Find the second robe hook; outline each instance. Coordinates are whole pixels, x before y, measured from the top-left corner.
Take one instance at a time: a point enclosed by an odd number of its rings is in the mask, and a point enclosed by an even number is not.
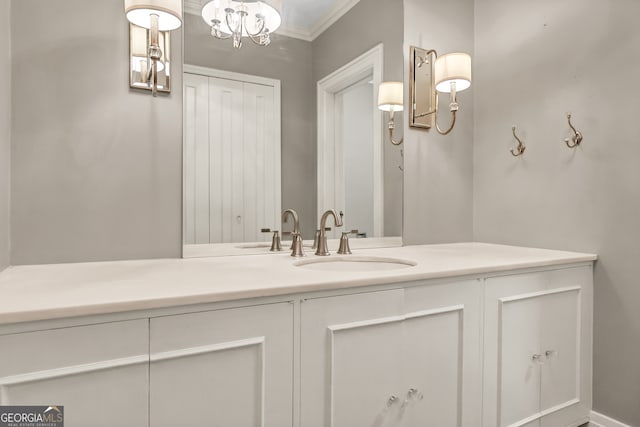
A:
[[[526,148],[525,144],[522,141],[516,134],[516,125],[512,126],[512,132],[514,137],[518,142],[518,146],[514,149],[510,150],[511,154],[515,157],[521,156],[524,152]]]

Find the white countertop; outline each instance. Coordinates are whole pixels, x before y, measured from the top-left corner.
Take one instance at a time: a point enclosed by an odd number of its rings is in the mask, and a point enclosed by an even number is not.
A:
[[[170,259],[22,266],[10,267],[0,274],[0,324],[158,308],[190,304],[225,301],[303,292],[335,289],[475,274],[484,274],[517,269],[594,261],[598,257],[588,254],[478,243],[459,243],[357,250],[354,255],[398,258],[416,262],[417,266],[394,270],[362,272],[314,271],[294,266],[301,258],[290,258],[288,251],[278,254],[182,259]],[[307,259],[315,257],[308,251]]]

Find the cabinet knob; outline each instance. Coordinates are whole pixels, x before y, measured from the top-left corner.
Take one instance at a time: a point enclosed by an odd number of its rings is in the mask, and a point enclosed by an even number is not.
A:
[[[537,363],[540,364],[544,364],[544,359],[546,355],[538,354],[534,354],[532,357],[532,361]]]
[[[402,406],[403,408],[407,406],[412,402],[422,400],[424,396],[422,392],[415,388],[410,388],[407,394]]]
[[[398,401],[398,397],[394,395],[391,395],[388,400],[387,402],[387,406],[390,407],[395,403]]]
[[[407,394],[407,398],[409,398],[415,400],[422,400],[423,398],[424,397],[422,392],[415,388],[410,388]]]
[[[548,350],[544,352],[547,359],[555,358],[558,357],[559,353],[558,351],[554,350]]]

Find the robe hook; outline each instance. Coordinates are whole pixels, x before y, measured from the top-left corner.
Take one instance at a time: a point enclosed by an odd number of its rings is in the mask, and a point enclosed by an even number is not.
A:
[[[570,127],[574,134],[571,138],[571,140],[568,138],[564,139],[564,141],[569,148],[574,148],[581,144],[581,143],[583,139],[583,135],[573,126],[571,121],[572,115],[571,113],[567,113],[567,115],[568,123]]]
[[[511,154],[515,157],[521,156],[524,152],[526,148],[525,144],[522,141],[517,135],[516,132],[516,125],[512,126],[512,132],[514,137],[518,142],[518,146],[514,149],[510,150]]]

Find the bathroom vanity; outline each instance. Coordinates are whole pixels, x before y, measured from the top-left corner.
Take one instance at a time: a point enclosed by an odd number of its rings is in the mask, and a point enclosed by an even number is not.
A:
[[[360,250],[354,256],[403,261],[398,264],[340,262],[303,265],[286,254],[174,260],[156,260],[13,267],[0,275],[0,404],[64,404],[67,426],[261,426],[266,427],[441,426],[576,426],[588,420],[591,406],[593,255],[475,243]]]

